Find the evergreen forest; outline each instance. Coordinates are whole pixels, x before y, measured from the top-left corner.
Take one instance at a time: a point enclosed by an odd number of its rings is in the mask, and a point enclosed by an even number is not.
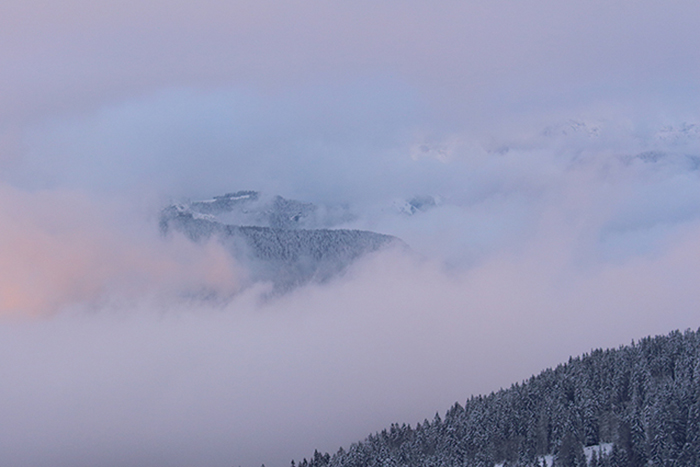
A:
[[[331,455],[315,452],[312,458],[292,463],[292,467],[495,467],[546,466],[585,467],[700,466],[700,330],[675,331],[665,336],[649,337],[616,349],[592,351],[506,389],[483,396],[472,397],[463,404],[456,403],[445,414],[415,425],[395,424]],[[590,446],[603,446],[610,449],[591,450]]]

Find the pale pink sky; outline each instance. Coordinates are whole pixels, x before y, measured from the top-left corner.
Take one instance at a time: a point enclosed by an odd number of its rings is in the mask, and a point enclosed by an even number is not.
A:
[[[338,81],[345,82],[385,74],[411,83],[441,106],[465,105],[486,96],[491,106],[494,98],[517,102],[529,93],[566,95],[592,91],[609,100],[622,91],[673,93],[674,87],[691,85],[700,79],[695,20],[700,12],[697,2],[686,0],[667,3],[652,1],[590,1],[584,2],[536,1],[446,1],[435,4],[421,1],[347,2],[301,1],[284,2],[266,1],[244,2],[188,1],[94,2],[68,0],[60,2],[4,2],[0,8],[0,58],[4,65],[0,74],[2,120],[41,116],[45,113],[96,107],[115,100],[132,98],[165,86],[246,86],[283,89],[310,82]]]

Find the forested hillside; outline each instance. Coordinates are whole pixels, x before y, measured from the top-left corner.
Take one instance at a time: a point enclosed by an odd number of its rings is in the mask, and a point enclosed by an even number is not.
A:
[[[252,191],[242,191],[221,196],[204,202],[168,206],[160,214],[160,230],[165,236],[172,230],[179,231],[195,243],[217,238],[239,262],[247,267],[251,281],[271,282],[277,292],[286,291],[312,281],[323,282],[338,274],[358,258],[391,245],[405,245],[395,237],[368,231],[344,229],[312,228],[301,228],[319,223],[314,215],[318,209],[312,204],[275,197],[268,204],[259,200],[259,193]],[[221,219],[239,222],[257,222],[261,225],[252,224],[244,225],[223,223]]]
[[[595,350],[552,369],[548,369],[524,382],[486,396],[471,397],[464,405],[456,403],[442,418],[438,415],[415,426],[394,425],[332,455],[316,453],[311,459],[291,464],[301,467],[342,466],[346,467],[399,466],[540,466],[548,459],[557,466],[626,467],[651,466],[700,466],[700,330],[688,332],[675,331],[666,336],[650,337],[615,350]],[[613,442],[612,449],[602,455],[584,456],[584,447]]]

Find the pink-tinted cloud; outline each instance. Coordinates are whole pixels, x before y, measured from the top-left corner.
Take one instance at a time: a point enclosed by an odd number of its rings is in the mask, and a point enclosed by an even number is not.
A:
[[[228,253],[216,242],[198,247],[180,237],[168,242],[159,239],[155,225],[138,232],[130,221],[119,222],[118,210],[109,201],[99,205],[84,194],[58,191],[27,193],[3,185],[0,189],[0,244],[0,314],[36,315],[56,312],[70,305],[100,304],[115,300],[140,300],[153,295],[163,298],[180,299],[210,290],[226,294],[236,291],[241,278]]]

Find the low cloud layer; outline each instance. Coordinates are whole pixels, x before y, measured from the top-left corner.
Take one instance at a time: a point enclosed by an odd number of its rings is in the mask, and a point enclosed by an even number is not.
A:
[[[673,246],[657,256],[638,258],[618,264],[580,268],[571,262],[571,241],[556,234],[542,236],[522,251],[501,254],[462,274],[446,273],[441,265],[392,251],[369,258],[352,269],[346,277],[324,286],[309,286],[260,306],[253,289],[243,293],[223,308],[204,304],[171,306],[165,314],[142,303],[126,308],[105,306],[97,314],[66,314],[47,320],[2,325],[2,340],[4,378],[0,398],[3,414],[3,462],[42,465],[261,465],[287,465],[290,459],[310,455],[315,448],[332,451],[394,421],[414,423],[471,396],[503,387],[593,347],[620,345],[621,336],[638,336],[696,325],[696,314],[700,227],[694,223],[679,233]]]

